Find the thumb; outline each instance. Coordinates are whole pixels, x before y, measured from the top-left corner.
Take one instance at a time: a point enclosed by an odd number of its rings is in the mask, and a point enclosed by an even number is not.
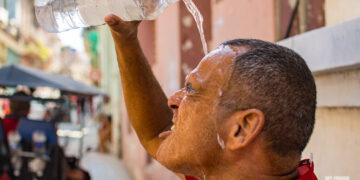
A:
[[[132,29],[137,28],[141,21],[127,21],[129,22],[124,21],[119,17],[113,14],[110,14],[106,16],[104,20],[108,24],[110,28],[118,32],[124,31]]]
[[[115,26],[119,24],[125,22],[117,16],[113,14],[110,14],[106,16],[104,20],[105,20],[106,23],[110,26]]]

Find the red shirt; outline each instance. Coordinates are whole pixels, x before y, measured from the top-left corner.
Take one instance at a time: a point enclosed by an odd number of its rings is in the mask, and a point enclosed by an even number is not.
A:
[[[16,130],[20,120],[20,117],[19,116],[9,115],[7,117],[6,115],[4,119],[3,120],[3,126],[5,138],[7,138],[7,136],[10,131],[14,131]]]
[[[298,169],[300,176],[297,180],[317,180],[317,178],[314,172],[314,164],[312,161],[311,166],[309,159],[305,159],[305,160],[300,161]],[[189,176],[185,176],[186,180],[197,180],[196,178]]]
[[[298,169],[300,176],[297,180],[317,180],[317,178],[314,172],[314,164],[312,161],[311,164],[309,159],[305,159],[305,160],[300,161]]]

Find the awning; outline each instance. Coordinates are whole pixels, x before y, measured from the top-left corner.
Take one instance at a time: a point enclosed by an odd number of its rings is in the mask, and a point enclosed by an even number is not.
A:
[[[106,94],[99,89],[85,84],[74,80],[70,76],[60,75],[49,73],[39,70],[18,65],[11,65],[0,68],[0,86],[7,86],[14,87],[20,85],[26,86],[30,88],[45,87],[49,87],[58,89],[63,92],[68,93],[72,93],[72,94],[92,96],[97,95],[102,95],[106,96]]]

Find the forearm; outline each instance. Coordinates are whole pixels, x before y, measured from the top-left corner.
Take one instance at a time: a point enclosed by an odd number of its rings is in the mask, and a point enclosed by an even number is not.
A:
[[[121,77],[124,96],[129,118],[140,140],[149,153],[155,157],[155,154],[160,143],[158,138],[158,134],[165,129],[171,126],[172,111],[167,107],[167,98],[153,74],[149,65],[140,47],[139,42],[136,37],[124,39],[124,37],[119,36],[115,31],[113,34]]]

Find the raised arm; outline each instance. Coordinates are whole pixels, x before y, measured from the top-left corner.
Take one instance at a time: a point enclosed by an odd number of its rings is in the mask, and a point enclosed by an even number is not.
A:
[[[142,144],[149,153],[155,158],[156,153],[161,141],[158,137],[159,133],[166,129],[169,129],[172,124],[172,112],[167,105],[167,98],[153,74],[151,68],[146,59],[141,49],[137,36],[137,29],[140,22],[125,22],[114,15],[108,15],[105,19],[111,30],[115,45],[118,63],[120,71],[125,101],[129,117],[132,124]]]

